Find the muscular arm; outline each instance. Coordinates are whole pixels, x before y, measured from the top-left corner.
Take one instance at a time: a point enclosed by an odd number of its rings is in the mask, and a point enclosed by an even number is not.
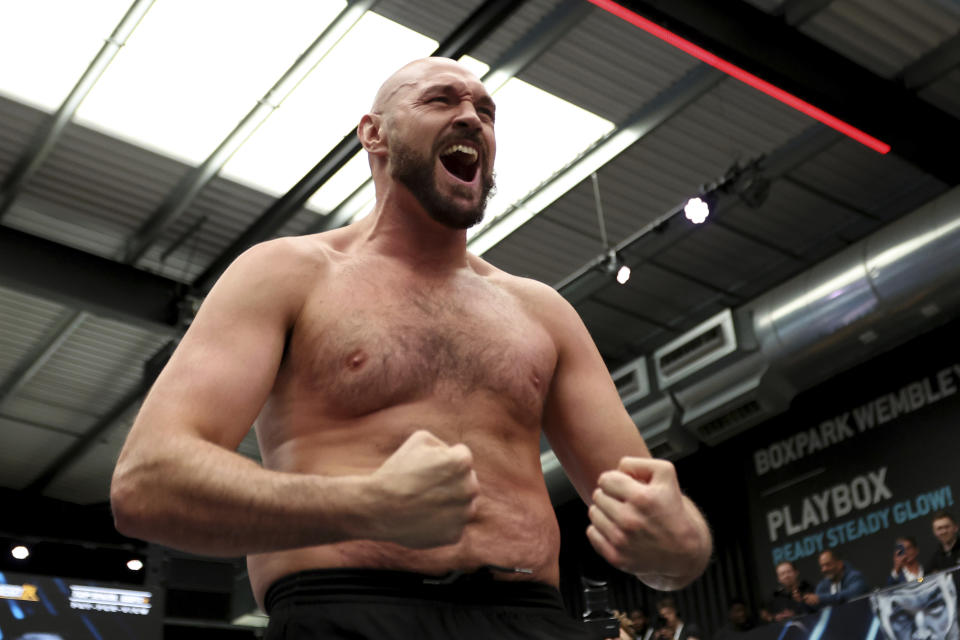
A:
[[[608,371],[590,336],[573,308],[551,289],[549,294],[543,293],[546,322],[557,344],[558,360],[545,411],[544,429],[557,456],[580,495],[589,506],[590,525],[587,534],[595,549],[613,565],[636,576],[655,589],[678,589],[702,574],[711,553],[711,537],[705,521],[696,506],[680,491],[673,465],[667,461],[652,459],[636,427],[624,408]]]
[[[470,452],[446,446],[427,434],[416,434],[373,475],[336,477],[270,471],[235,452],[268,397],[281,363],[286,336],[301,309],[305,287],[313,284],[322,268],[288,239],[258,246],[241,256],[219,280],[143,404],[116,465],[110,496],[118,531],[200,554],[237,555],[361,538],[389,539],[414,546],[437,544],[460,537],[456,526],[437,540],[406,536],[403,522],[396,521],[401,508],[415,513],[432,488],[441,493],[436,499],[459,505],[465,496],[457,491],[467,486],[465,512],[470,507]],[[421,467],[452,474],[449,487],[414,487],[406,470],[410,460]],[[470,514],[456,512],[451,519],[465,518]],[[394,492],[404,485],[403,497]]]

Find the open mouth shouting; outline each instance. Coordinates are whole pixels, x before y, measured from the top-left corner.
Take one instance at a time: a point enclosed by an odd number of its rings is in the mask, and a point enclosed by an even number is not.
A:
[[[448,145],[441,150],[439,157],[441,164],[448,173],[457,180],[464,183],[473,183],[476,179],[480,170],[479,155],[477,148],[471,143],[463,142],[456,142]]]

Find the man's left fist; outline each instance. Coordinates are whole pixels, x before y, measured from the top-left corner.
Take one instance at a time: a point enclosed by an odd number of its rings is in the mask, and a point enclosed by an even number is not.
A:
[[[712,544],[708,526],[697,508],[680,490],[673,463],[649,458],[623,457],[616,470],[604,472],[599,477],[588,514],[592,524],[587,528],[587,536],[595,550],[617,569],[632,573],[654,589],[671,590],[682,588],[698,577],[704,570],[711,554]]]

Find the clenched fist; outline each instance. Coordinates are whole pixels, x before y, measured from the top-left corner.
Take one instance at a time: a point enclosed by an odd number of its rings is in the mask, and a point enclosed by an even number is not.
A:
[[[645,458],[623,457],[617,469],[600,474],[588,513],[591,523],[587,530],[588,539],[600,555],[617,568],[635,575],[651,587],[666,590],[681,588],[699,576],[707,565],[711,551],[711,537],[706,523],[694,504],[681,493],[673,464],[667,461]]]
[[[448,445],[428,431],[421,430],[413,433],[371,476],[375,490],[379,492],[382,511],[377,519],[382,525],[379,538],[414,548],[425,548],[455,543],[459,540],[466,525],[475,515],[479,487],[471,452],[465,444]]]

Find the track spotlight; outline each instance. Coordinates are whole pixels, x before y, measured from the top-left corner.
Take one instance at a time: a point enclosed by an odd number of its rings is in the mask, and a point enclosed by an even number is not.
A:
[[[11,555],[18,560],[23,560],[29,557],[30,553],[29,549],[23,545],[18,545],[13,547],[11,551]]]
[[[629,280],[631,273],[630,267],[625,264],[621,256],[617,253],[615,249],[609,249],[603,261],[603,266],[606,272],[610,274],[615,274],[616,281],[620,284],[624,284]]]
[[[710,196],[704,193],[703,195],[691,198],[687,202],[684,207],[684,213],[686,218],[695,224],[700,224],[704,222],[710,214],[711,210]]]
[[[126,564],[127,568],[131,571],[140,571],[144,566],[142,561],[135,558],[130,560]]]

